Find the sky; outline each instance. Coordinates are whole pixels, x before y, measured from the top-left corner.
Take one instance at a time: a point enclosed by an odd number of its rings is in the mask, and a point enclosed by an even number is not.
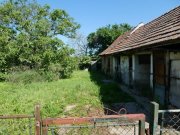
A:
[[[52,9],[59,9],[57,8],[63,9],[72,17],[76,20],[75,21],[81,25],[81,27],[78,32],[86,36],[92,32],[94,32],[99,28],[105,26],[109,24],[114,24],[127,23],[134,27],[141,23],[141,22],[145,24],[145,23],[149,22],[167,12],[176,7],[180,5],[180,0],[38,0],[36,1],[42,5],[46,4],[50,5]],[[62,39],[65,40],[67,39]]]
[[[41,4],[48,4],[54,9],[58,8],[63,9],[81,25],[80,32],[81,33],[87,36],[89,33],[94,32],[100,27],[105,26],[109,24],[114,24],[127,23],[133,26],[137,26],[140,22],[146,23],[156,18],[174,8],[180,5],[180,0],[36,0]]]

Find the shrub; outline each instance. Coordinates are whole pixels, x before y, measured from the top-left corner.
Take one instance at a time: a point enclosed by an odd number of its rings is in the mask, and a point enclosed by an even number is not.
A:
[[[91,62],[91,58],[88,56],[82,56],[81,58],[80,56],[79,63],[79,69],[83,70],[84,69],[89,68]]]
[[[44,81],[49,81],[47,82],[56,81],[59,79],[59,74],[57,73],[55,73],[51,71],[44,71],[46,72],[42,72],[41,74],[44,79]]]
[[[0,82],[3,81],[5,81],[7,76],[5,73],[0,72]]]
[[[59,73],[60,73],[60,77],[63,78],[70,78],[74,70],[77,69],[77,64],[78,66],[76,59],[73,57],[69,57],[67,58],[62,62],[61,66],[62,68]]]
[[[48,70],[43,71],[45,70],[41,71],[41,75],[43,76],[46,81],[50,82],[51,81],[58,80],[60,77],[60,73],[58,72],[62,70],[62,69],[60,64],[51,64],[48,68]]]
[[[6,81],[14,83],[21,83],[26,84],[34,82],[40,82],[45,81],[45,78],[36,71],[34,70],[29,70],[25,71],[17,71],[9,73],[6,78]]]

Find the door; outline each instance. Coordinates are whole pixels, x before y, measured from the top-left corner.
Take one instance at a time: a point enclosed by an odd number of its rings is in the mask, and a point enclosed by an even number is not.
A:
[[[154,91],[155,99],[162,104],[165,104],[165,98],[166,100],[165,96],[166,92],[165,91],[165,82],[166,78],[165,74],[166,72],[165,65],[166,67],[165,60],[165,53],[163,52],[155,52],[154,55]]]

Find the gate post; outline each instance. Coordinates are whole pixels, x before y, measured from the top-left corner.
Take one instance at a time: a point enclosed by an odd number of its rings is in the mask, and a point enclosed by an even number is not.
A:
[[[35,107],[35,135],[40,135],[41,133],[41,123],[40,110],[40,106],[38,103]]]
[[[158,124],[158,116],[159,104],[155,102],[151,102],[151,109],[150,124],[150,135],[156,135],[156,131]]]

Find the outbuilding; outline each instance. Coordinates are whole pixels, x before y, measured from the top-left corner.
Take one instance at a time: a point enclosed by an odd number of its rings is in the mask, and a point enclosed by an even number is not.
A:
[[[103,51],[100,55],[102,59],[102,64],[101,69],[104,73],[125,84],[144,93],[151,95],[158,101],[162,104],[166,105],[170,104],[180,108],[180,5],[172,10],[146,24],[141,23],[135,28],[125,33],[117,38],[107,49]]]

